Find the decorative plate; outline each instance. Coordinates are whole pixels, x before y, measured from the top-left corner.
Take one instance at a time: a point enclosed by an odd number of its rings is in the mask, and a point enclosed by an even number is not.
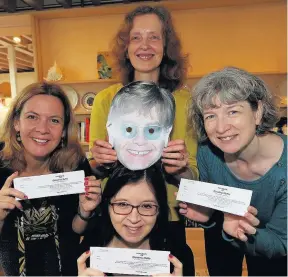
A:
[[[73,110],[74,108],[75,110],[76,105],[77,107],[78,99],[78,95],[76,91],[71,87],[66,85],[61,85],[61,87],[67,96],[69,100]]]
[[[88,110],[91,110],[93,105],[94,98],[96,94],[97,93],[91,92],[87,92],[83,97],[81,102],[82,102],[83,107]]]

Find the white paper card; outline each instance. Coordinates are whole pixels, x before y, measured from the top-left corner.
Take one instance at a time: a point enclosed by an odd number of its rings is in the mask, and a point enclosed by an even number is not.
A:
[[[226,186],[191,180],[185,179],[181,179],[179,190],[177,196],[177,200],[186,202],[218,210],[225,212],[242,216],[247,212],[247,209],[250,204],[252,195],[252,190],[242,189]]]
[[[85,175],[83,170],[80,171],[77,171],[61,173],[42,175],[38,176],[24,177],[15,178],[13,181],[14,184],[14,188],[22,192],[29,197],[27,199],[39,198],[53,196],[63,195],[85,193],[84,181]]]
[[[169,251],[162,251],[150,250],[118,248],[98,247],[90,247],[91,254],[90,259],[90,267],[101,271],[105,273],[123,274],[140,275],[149,275],[161,273],[170,274],[170,263],[168,260]]]

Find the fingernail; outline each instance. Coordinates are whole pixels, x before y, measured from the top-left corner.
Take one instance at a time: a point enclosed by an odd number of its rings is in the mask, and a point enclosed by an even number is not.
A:
[[[88,180],[90,178],[86,177],[85,176],[84,180]]]
[[[88,191],[90,189],[87,187],[85,187],[85,191]]]
[[[28,196],[26,195],[23,197],[26,199],[28,199]]]
[[[173,258],[173,255],[171,254],[169,254],[169,258]]]
[[[89,254],[90,252],[90,250],[88,250],[87,249],[86,254]]]
[[[84,186],[87,186],[88,185],[88,181],[86,179],[84,182]]]
[[[86,196],[88,196],[90,194],[86,192],[85,195]]]

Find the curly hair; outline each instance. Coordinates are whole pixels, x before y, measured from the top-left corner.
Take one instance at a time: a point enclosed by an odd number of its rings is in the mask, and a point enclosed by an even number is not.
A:
[[[158,83],[160,87],[162,87],[172,91],[182,86],[186,76],[187,70],[187,56],[181,55],[181,44],[174,27],[170,13],[165,7],[159,6],[151,7],[153,6],[139,6],[126,15],[124,22],[118,31],[113,41],[112,52],[116,62],[116,66],[120,72],[123,85],[126,85],[134,80],[134,68],[127,56],[127,51],[130,39],[130,32],[133,27],[133,21],[135,17],[148,14],[154,14],[161,20],[164,40],[164,55],[160,65],[160,74]]]
[[[265,134],[265,133],[273,128],[278,120],[278,110],[273,100],[273,96],[262,79],[244,70],[234,67],[226,67],[224,69],[210,73],[205,76],[197,83],[193,89],[188,114],[188,123],[191,129],[192,130],[196,130],[199,142],[203,142],[207,140],[207,136],[204,125],[203,110],[208,107],[215,107],[215,96],[217,95],[222,103],[231,104],[240,101],[247,101],[254,112],[258,109],[259,101],[261,101],[263,108],[262,118],[260,124],[257,126],[255,131],[257,135]]]
[[[21,93],[13,100],[5,120],[3,123],[0,136],[0,140],[4,145],[4,146],[0,153],[0,157],[4,166],[11,168],[14,170],[21,171],[25,170],[27,164],[24,155],[23,147],[22,143],[17,141],[16,136],[16,131],[14,125],[15,121],[19,120],[21,112],[26,102],[34,96],[39,95],[49,95],[58,98],[63,105],[64,111],[64,123],[63,132],[64,130],[63,147],[59,144],[50,155],[48,162],[49,171],[56,172],[70,171],[76,168],[81,161],[85,159],[85,155],[78,141],[77,135],[77,131],[73,113],[69,100],[59,85],[43,82],[45,83],[38,83],[32,84],[23,89]]]

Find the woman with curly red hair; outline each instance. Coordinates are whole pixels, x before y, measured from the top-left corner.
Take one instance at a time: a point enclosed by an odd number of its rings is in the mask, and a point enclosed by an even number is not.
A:
[[[160,87],[168,89],[174,96],[176,104],[176,115],[169,143],[163,152],[161,159],[166,176],[167,182],[174,185],[168,185],[168,199],[172,217],[171,222],[172,229],[180,232],[176,237],[185,239],[185,231],[183,221],[179,224],[179,218],[177,206],[174,193],[181,177],[192,179],[198,179],[198,170],[196,164],[196,152],[197,144],[191,135],[188,136],[186,131],[187,125],[186,105],[189,98],[189,92],[181,87],[186,76],[186,58],[181,53],[181,44],[174,28],[171,16],[169,12],[166,8],[159,6],[139,6],[127,14],[122,25],[114,38],[114,45],[113,50],[117,63],[117,69],[120,73],[122,83],[113,85],[102,91],[97,94],[94,100],[91,116],[90,131],[90,147],[94,161],[90,162],[95,169],[103,168],[107,169],[118,160],[116,152],[107,141],[107,131],[105,126],[111,103],[113,98],[122,86],[134,81],[152,81],[158,84]]]

